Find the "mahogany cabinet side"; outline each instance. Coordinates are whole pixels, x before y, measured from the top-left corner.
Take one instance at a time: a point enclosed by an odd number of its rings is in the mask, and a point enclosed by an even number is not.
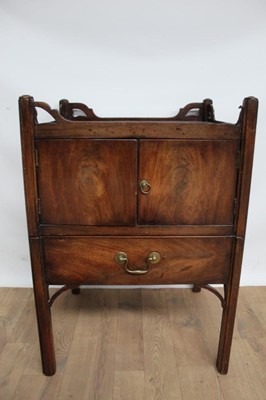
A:
[[[20,125],[21,131],[22,160],[23,168],[24,185],[28,231],[30,236],[37,236],[38,234],[39,217],[38,210],[38,194],[36,170],[35,149],[34,139],[35,131],[35,110],[34,101],[31,96],[23,96],[19,98]]]
[[[220,373],[227,374],[229,365],[229,361],[234,327],[239,288],[240,282],[244,244],[247,219],[253,159],[255,139],[255,135],[258,106],[258,99],[251,97],[244,100],[242,110],[240,117],[242,138],[241,142],[239,174],[237,193],[237,204],[235,220],[235,243],[232,254],[232,264],[230,270],[230,274],[229,283],[225,285],[225,303],[223,311],[217,359],[217,368]]]

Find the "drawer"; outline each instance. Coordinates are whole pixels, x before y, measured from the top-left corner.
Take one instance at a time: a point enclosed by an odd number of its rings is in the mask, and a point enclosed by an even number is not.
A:
[[[128,237],[76,237],[58,238],[50,237],[42,239],[46,278],[49,284],[121,284],[125,285],[144,284],[166,284],[213,283],[225,283],[228,279],[233,239],[229,237],[201,238],[197,237],[182,238],[178,237],[158,237],[154,238],[140,237],[136,238]]]

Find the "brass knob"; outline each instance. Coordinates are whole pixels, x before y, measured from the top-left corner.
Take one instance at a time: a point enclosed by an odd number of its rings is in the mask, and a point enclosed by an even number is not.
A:
[[[150,193],[151,189],[151,185],[148,181],[144,179],[145,180],[142,180],[139,184],[140,189],[141,193],[142,193],[146,195]]]
[[[154,264],[158,263],[160,261],[161,257],[160,258],[160,253],[159,253],[155,251],[154,251],[149,254],[147,262]]]

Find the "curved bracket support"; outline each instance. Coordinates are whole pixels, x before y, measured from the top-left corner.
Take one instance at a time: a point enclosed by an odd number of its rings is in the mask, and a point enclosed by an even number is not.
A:
[[[210,285],[209,284],[205,285],[201,285],[195,284],[193,288],[193,292],[200,292],[201,287],[202,288],[207,290],[214,294],[220,300],[222,308],[224,308],[226,303],[227,293],[227,285],[224,285],[224,298],[218,290],[214,288]]]
[[[66,285],[56,291],[49,299],[48,303],[49,307],[53,307],[52,306],[57,297],[61,295],[61,294],[67,290],[71,289],[75,291],[74,293],[77,294],[78,292],[76,291],[80,288],[78,286]]]
[[[40,108],[42,109],[52,116],[55,121],[55,122],[60,123],[65,123],[69,122],[67,119],[63,118],[61,114],[57,111],[59,110],[53,109],[51,108],[48,103],[42,102],[34,102],[35,109],[36,108]]]
[[[211,99],[206,99],[201,103],[191,103],[180,109],[179,112],[173,119],[177,120],[186,121],[205,121],[214,122],[215,120],[214,111]]]
[[[99,117],[94,113],[94,112],[92,108],[90,108],[84,104],[82,103],[70,103],[68,100],[62,99],[59,103],[60,114],[69,120],[73,120],[78,121],[76,120],[95,121],[103,119]],[[75,115],[75,111],[77,111],[79,115]]]
[[[189,120],[200,120],[200,118],[202,110],[202,103],[189,103],[191,104],[187,104],[185,107],[181,108],[180,109],[178,113],[173,119],[178,120],[184,121]]]

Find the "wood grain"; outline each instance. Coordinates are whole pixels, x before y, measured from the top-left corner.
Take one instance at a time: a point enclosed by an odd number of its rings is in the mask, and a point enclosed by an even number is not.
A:
[[[0,309],[1,323],[0,325],[2,333],[2,337],[11,342],[20,342],[20,336],[25,330],[25,325],[27,325],[28,315],[29,312],[34,314],[34,324],[35,322],[35,314],[32,310],[33,303],[32,302],[32,292],[28,291],[18,288],[4,288],[0,291],[2,295],[0,299]],[[4,343],[0,341],[0,346]]]
[[[146,399],[145,394],[144,371],[117,371],[115,374],[114,387],[113,396],[113,400],[142,400]]]
[[[142,297],[140,289],[128,290],[122,290],[121,288],[119,299],[119,309],[117,331],[116,354],[116,371],[143,371],[144,367],[143,354],[143,335],[142,312]]]
[[[24,185],[26,208],[28,232],[31,235],[36,236],[38,232],[39,217],[38,210],[38,199],[37,176],[35,158],[35,145],[34,141],[35,129],[35,110],[33,97],[29,96],[21,96],[19,100],[20,128],[21,132],[21,141],[22,155],[23,171]]]
[[[240,398],[244,400],[254,399],[255,400],[264,400],[266,391],[263,389],[264,383],[259,378],[259,369],[254,367],[254,366],[245,347],[244,340],[237,338],[233,338],[233,348],[230,365],[230,372],[226,377],[220,376],[219,381],[220,387],[224,397],[224,399],[231,398]]]
[[[20,380],[26,365],[27,361],[32,350],[32,345],[28,343],[11,343],[7,342],[3,350],[0,355],[0,393],[2,399],[14,399],[15,395],[15,391],[18,384]],[[9,383],[12,382],[12,384]]]
[[[47,236],[95,236],[112,235],[123,236],[133,235],[148,236],[160,236],[164,235],[179,236],[226,236],[233,235],[233,225],[169,225],[165,226],[147,225],[140,225],[129,227],[121,226],[117,227],[109,226],[91,226],[69,225],[40,225],[40,234]]]
[[[85,284],[163,284],[170,283],[174,284],[189,283],[221,283],[227,280],[229,267],[232,238],[228,237],[214,238],[171,238],[163,237],[149,238],[145,237],[141,238],[89,237],[72,238],[68,237],[61,239],[50,237],[43,239],[44,260],[47,267],[46,277],[50,284],[64,284],[68,283]],[[127,253],[130,269],[147,269],[147,258],[152,251],[160,252],[161,258],[159,263],[151,265],[149,272],[143,275],[133,275],[126,272],[123,264],[118,264],[115,260],[115,255],[121,251]]]
[[[139,180],[147,179],[152,187],[148,195],[139,194],[139,223],[163,225],[174,224],[210,224],[233,224],[234,203],[236,191],[237,173],[237,152],[240,144],[236,141],[229,142],[225,141],[151,140],[140,140],[140,155]]]
[[[107,399],[110,392],[110,387],[113,387],[115,359],[117,326],[117,293],[113,292],[92,290],[86,292],[82,291],[82,303],[75,331],[62,382],[62,387],[58,398],[63,400],[76,397],[80,399],[93,399],[93,392],[97,399]]]
[[[60,373],[64,371],[70,349],[72,344],[73,338],[81,304],[81,302],[78,296],[71,296],[70,293],[67,296],[66,293],[58,297],[52,309],[53,329],[56,335],[57,339],[55,346],[56,357],[57,367],[57,372]],[[51,294],[56,291],[54,289],[50,290]]]
[[[265,336],[262,338],[258,338],[254,337],[243,341],[242,346],[242,350],[243,358],[247,357],[246,365],[248,376],[251,382],[250,386],[254,387],[254,392],[259,400],[266,399],[266,388],[265,384],[266,378],[266,338]]]
[[[211,400],[225,400],[229,398],[222,398],[219,388],[218,380],[216,374],[213,369],[209,366],[192,366],[183,366],[179,367],[179,372],[180,380],[182,388],[182,400],[200,399]]]
[[[209,358],[209,354],[206,351],[206,345],[204,340],[203,329],[195,308],[192,304],[189,304],[188,299],[177,298],[172,290],[168,290],[166,291],[169,314],[175,354],[178,366],[190,365],[190,366],[194,365],[199,366],[209,365],[212,360]]]
[[[213,298],[213,294],[209,292],[205,292],[203,296],[200,295],[192,296],[193,300],[193,307],[195,308],[197,316],[199,320],[202,327],[203,336],[204,344],[208,354],[209,362],[214,364],[216,359],[219,335],[219,331],[221,322],[221,318],[222,314],[221,305],[217,298]],[[222,288],[217,288],[222,295],[224,295]],[[233,334],[238,335],[238,331],[236,329]],[[208,309],[208,312],[205,310]]]
[[[133,225],[136,219],[135,214],[136,173],[137,169],[136,160],[136,141],[130,140],[125,141],[99,140],[47,140],[38,142],[39,184],[39,190],[41,201],[41,223],[64,224],[97,225]]]
[[[244,237],[245,235],[247,219],[250,190],[254,151],[257,118],[258,106],[258,100],[253,97],[244,99],[243,108],[241,115],[242,121],[242,148],[240,166],[240,174],[238,184],[238,195],[237,193],[238,204],[235,221],[236,229],[236,235]]]
[[[82,289],[80,296],[73,296],[70,291],[63,294],[54,304],[54,311],[59,324],[55,323],[55,344],[62,342],[58,348],[59,358],[67,360],[64,365],[59,361],[59,373],[52,377],[47,378],[42,374],[38,342],[34,340],[28,326],[30,316],[34,311],[31,289],[0,289],[0,326],[4,327],[5,316],[4,312],[8,312],[10,330],[0,354],[0,397],[7,400],[49,400],[64,399],[145,400],[190,399],[204,400],[208,399],[231,400],[266,400],[265,378],[266,362],[265,310],[266,304],[266,287],[244,287],[240,289],[239,304],[239,313],[236,317],[236,323],[229,374],[225,376],[219,375],[215,369],[215,348],[209,361],[210,345],[214,327],[218,332],[221,308],[217,299],[209,292],[203,290],[197,294],[193,293],[188,289],[169,289],[153,290],[137,289],[133,291],[122,290]],[[197,331],[196,335],[191,342],[189,333],[183,350],[177,351],[175,340],[179,330],[185,324],[186,330]],[[248,332],[242,327],[254,322],[254,314],[260,321],[264,330],[251,330],[243,336],[239,333]],[[135,370],[129,370],[133,348],[139,353],[133,362]],[[196,343],[200,344],[194,357],[189,348],[189,343],[195,351]],[[119,347],[126,337],[128,342],[123,347],[124,359]],[[19,306],[17,298],[27,300]],[[253,312],[243,312],[245,307],[249,307]],[[128,335],[128,328],[132,328],[132,335]],[[140,361],[142,348],[143,363]],[[143,335],[139,327],[143,325]],[[18,330],[18,335],[12,336]]]
[[[266,337],[266,327],[259,319],[253,310],[248,300],[245,296],[240,293],[241,298],[241,302],[238,308],[238,323],[237,330],[242,339],[251,339],[255,337],[259,339],[260,338]]]
[[[52,377],[47,377],[43,375],[36,375],[24,374],[21,378],[18,384],[13,398],[11,399],[18,400],[34,400],[38,399],[45,400],[57,400],[59,393],[62,379],[62,375],[58,374]]]
[[[152,290],[143,291],[143,321],[144,360],[145,378],[145,391],[147,399],[162,400],[160,399],[171,400],[182,399],[181,391],[177,368],[177,361],[175,357],[174,347],[172,333],[168,313],[166,297],[163,290],[152,291]],[[167,369],[168,373],[164,373]]]
[[[95,122],[69,121],[66,123],[44,123],[36,125],[35,137],[40,138],[115,138],[161,138],[163,134],[164,139],[171,138],[180,139],[187,138],[194,139],[233,140],[240,138],[240,125],[236,125],[223,123],[219,123],[189,122],[180,122],[172,121],[168,122],[138,121],[99,121]]]

